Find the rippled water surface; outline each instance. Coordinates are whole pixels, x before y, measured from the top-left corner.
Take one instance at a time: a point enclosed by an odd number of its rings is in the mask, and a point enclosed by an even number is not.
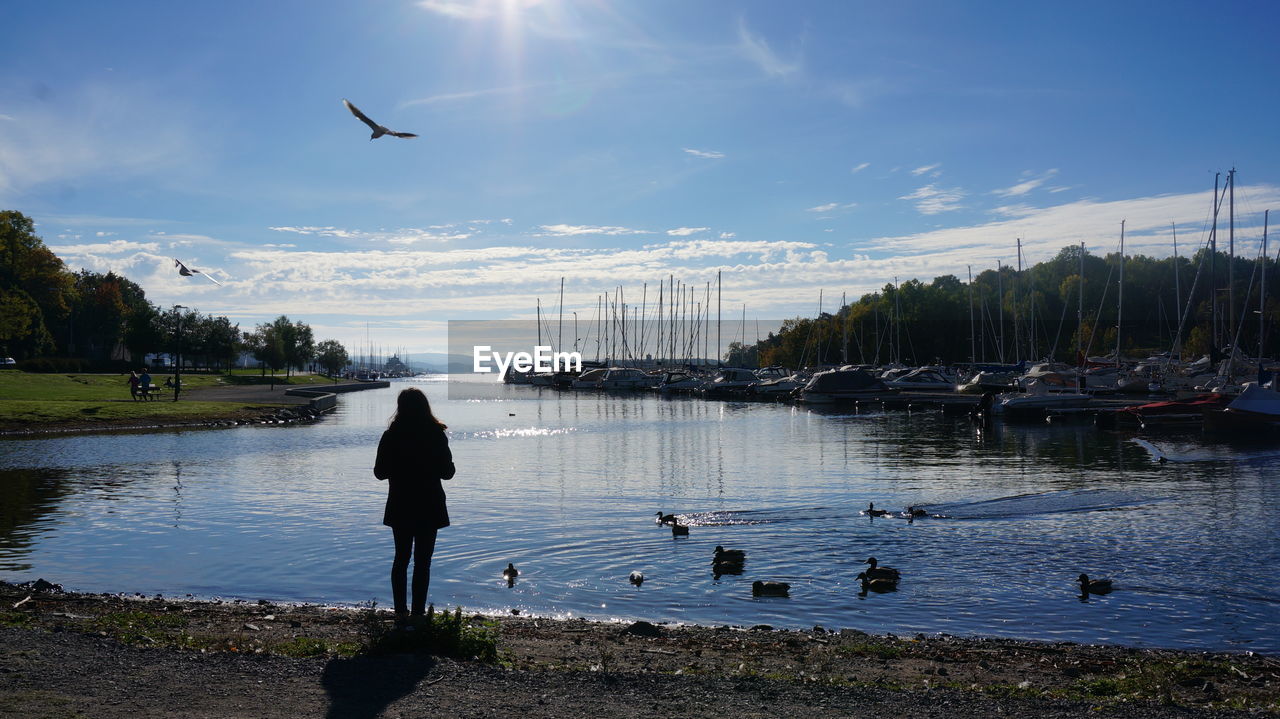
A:
[[[342,397],[336,414],[309,426],[76,436],[0,441],[0,578],[15,581],[44,577],[81,591],[115,591],[389,605],[390,530],[380,525],[385,486],[371,476],[375,448],[400,388],[412,383],[425,388],[449,429],[459,475],[446,485],[453,526],[442,530],[433,567],[431,601],[484,611],[746,625],[851,627],[873,632],[979,634],[1041,639],[1274,652],[1280,650],[1280,450],[1273,445],[1208,443],[1196,436],[1134,439],[1088,426],[997,426],[986,432],[940,414],[822,412],[788,406],[554,392],[527,387],[478,387],[450,392],[475,398],[447,400],[444,382],[418,380]],[[898,591],[862,596],[855,578],[869,554],[904,573]],[[744,574],[713,577],[710,558],[715,544],[748,552]],[[871,518],[859,513],[870,502],[890,510],[918,504],[946,518]],[[1116,592],[1082,601],[1074,580],[1082,572],[1114,579]],[[791,582],[791,597],[754,599],[749,584],[757,578]],[[653,521],[656,511],[679,513],[692,531],[680,539]],[[520,579],[509,589],[499,574],[509,561],[521,569]],[[638,589],[626,581],[633,569],[647,577]]]

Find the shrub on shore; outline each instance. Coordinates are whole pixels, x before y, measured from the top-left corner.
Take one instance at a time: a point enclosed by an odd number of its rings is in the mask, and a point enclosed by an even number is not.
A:
[[[463,618],[460,605],[451,613],[447,611],[437,613],[433,605],[429,606],[425,616],[402,622],[389,623],[376,610],[376,604],[371,602],[363,613],[364,654],[377,655],[408,653],[422,653],[493,664],[498,662],[496,624],[489,622],[475,624]]]

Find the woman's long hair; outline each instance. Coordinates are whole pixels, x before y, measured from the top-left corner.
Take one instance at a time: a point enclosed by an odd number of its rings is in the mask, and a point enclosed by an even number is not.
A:
[[[413,387],[402,390],[397,399],[397,410],[391,421],[391,428],[430,428],[444,430],[447,426],[441,422],[433,415],[428,399],[420,389]]]

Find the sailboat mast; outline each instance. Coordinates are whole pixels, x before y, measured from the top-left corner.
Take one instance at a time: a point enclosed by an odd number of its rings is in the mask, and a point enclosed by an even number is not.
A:
[[[976,337],[974,327],[973,296],[973,282],[971,265],[967,265],[968,281],[968,290],[971,350],[970,355],[970,364],[976,364]]]
[[[1079,259],[1078,286],[1077,331],[1077,359],[1079,367],[1083,368],[1086,360],[1083,353],[1083,328],[1084,268],[1085,244],[1082,242],[1080,246]]]
[[[1176,223],[1171,223],[1173,235],[1173,266],[1175,278],[1175,310],[1177,311],[1180,325],[1182,307],[1180,285],[1180,273],[1178,265],[1178,256],[1176,240]]]
[[[1220,334],[1217,306],[1216,291],[1216,237],[1218,214],[1220,205],[1219,198],[1219,183],[1220,173],[1215,173],[1215,182],[1213,203],[1212,224],[1210,235],[1210,247],[1209,298],[1211,313],[1211,337],[1210,358],[1216,357]]]
[[[717,270],[717,336],[716,349],[717,365],[720,365],[721,350],[722,346],[721,341],[721,330],[722,288],[721,284],[722,276],[722,271]]]
[[[1228,264],[1228,315],[1227,319],[1229,335],[1234,338],[1236,318],[1235,314],[1234,295],[1235,286],[1234,279],[1234,176],[1236,171],[1234,167],[1228,172],[1229,209],[1229,252],[1227,260]],[[1234,345],[1231,350],[1233,358],[1235,353]]]
[[[564,284],[565,280],[562,275],[560,286],[559,309],[557,345],[556,350],[561,352],[563,348],[563,320],[564,298]]]
[[[1269,210],[1264,210],[1264,230],[1262,240],[1261,284],[1259,306],[1259,352],[1258,356],[1259,368],[1259,380],[1261,383],[1261,371],[1265,348],[1265,317],[1266,283],[1268,251],[1267,247],[1268,239]]]
[[[1118,303],[1116,333],[1116,360],[1115,364],[1118,369],[1121,365],[1122,331],[1121,332],[1123,309],[1124,269],[1124,247],[1125,221],[1123,219],[1121,225],[1120,248],[1120,258]]]
[[[841,366],[848,364],[847,354],[848,344],[848,316],[846,300],[846,293],[842,291],[841,311],[845,311],[845,320],[842,325]]]
[[[1001,261],[997,259],[998,285],[998,295],[999,343],[998,350],[999,362],[1003,364],[1005,361],[1005,339],[1003,315],[1004,315],[1003,275]]]

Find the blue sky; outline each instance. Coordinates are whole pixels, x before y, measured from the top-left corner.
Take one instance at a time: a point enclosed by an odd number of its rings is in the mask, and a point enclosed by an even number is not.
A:
[[[320,338],[373,342],[414,351],[442,350],[446,320],[529,317],[537,297],[552,306],[563,275],[568,309],[593,314],[597,296],[622,284],[630,297],[670,276],[699,287],[723,270],[725,304],[756,318],[812,314],[819,293],[856,295],[897,279],[976,272],[1015,260],[1017,237],[1034,263],[1080,241],[1097,254],[1116,250],[1121,219],[1132,251],[1166,256],[1176,221],[1180,250],[1203,243],[1214,173],[1237,167],[1237,246],[1256,253],[1263,209],[1280,206],[1280,149],[1275,139],[1280,53],[1272,39],[1280,11],[1273,3],[1158,3],[571,2],[564,0],[381,0],[357,3],[28,3],[5,9],[6,41],[0,48],[0,206],[33,215],[43,238],[74,269],[116,270],[139,282],[153,301],[227,315],[246,329],[283,313],[310,323]],[[421,137],[368,141],[368,130],[340,104],[345,96],[380,123]],[[173,272],[172,256],[219,278],[221,286]]]

